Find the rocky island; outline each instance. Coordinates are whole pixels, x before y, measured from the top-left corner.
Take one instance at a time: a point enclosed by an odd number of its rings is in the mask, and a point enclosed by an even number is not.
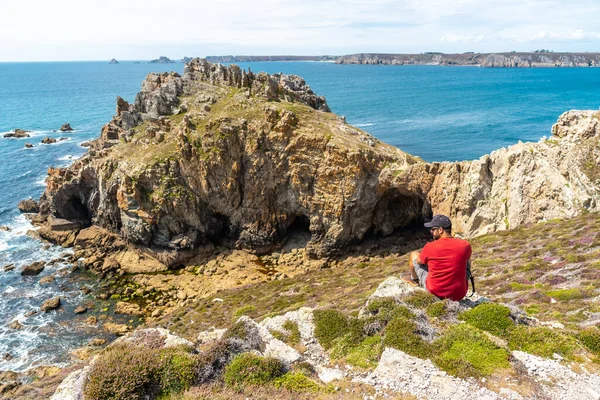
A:
[[[49,168],[46,189],[38,204],[27,201],[40,238],[73,247],[81,268],[93,271],[104,282],[96,295],[118,299],[113,312],[146,317],[145,327],[132,331],[129,326],[110,327],[123,336],[104,350],[95,350],[79,365],[23,386],[1,386],[0,393],[11,398],[38,398],[70,373],[54,393],[53,399],[154,398],[186,392],[186,398],[355,398],[404,395],[435,399],[598,398],[600,381],[597,364],[600,354],[597,254],[600,248],[598,206],[600,115],[597,111],[571,111],[562,115],[552,129],[552,138],[498,150],[472,162],[428,163],[380,141],[331,112],[324,98],[314,93],[302,78],[291,75],[246,72],[234,65],[226,67],[195,58],[187,64],[182,77],[175,73],[149,74],[133,104],[117,97],[116,113],[86,154],[67,168]],[[407,252],[424,244],[416,228],[438,211],[452,216],[457,233],[473,238],[474,268],[482,294],[461,302],[441,301],[392,277],[407,263]]]
[[[152,59],[154,60],[149,61],[149,63],[166,64],[175,63],[175,61],[173,61],[167,57],[163,56],[162,56],[157,59]]]

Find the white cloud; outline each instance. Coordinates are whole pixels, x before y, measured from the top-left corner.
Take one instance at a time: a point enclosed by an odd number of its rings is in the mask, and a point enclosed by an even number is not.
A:
[[[600,34],[596,28],[596,16],[600,14],[600,3],[595,0],[428,0],[359,0],[305,0],[301,2],[289,0],[227,0],[213,1],[181,0],[171,3],[155,0],[53,0],[8,1],[0,6],[0,60],[62,59],[149,58],[164,54],[170,56],[223,54],[341,54],[366,51],[393,52],[443,51],[447,52],[525,50],[539,47],[552,48],[557,51],[600,50]]]

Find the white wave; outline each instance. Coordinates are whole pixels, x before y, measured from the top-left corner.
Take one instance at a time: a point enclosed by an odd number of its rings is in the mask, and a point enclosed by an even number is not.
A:
[[[0,252],[4,251],[10,248],[10,247],[6,241],[0,240]]]
[[[73,161],[78,159],[82,157],[79,155],[74,155],[68,154],[64,156],[63,156],[57,159],[60,161]]]
[[[27,231],[33,229],[34,227],[28,219],[24,215],[20,214],[20,215],[16,216],[11,223],[7,225],[10,229],[8,235],[13,237],[26,235]]]
[[[376,125],[373,123],[363,123],[361,124],[354,124],[354,126],[359,127],[366,127]]]
[[[44,178],[35,182],[35,185],[38,186],[46,186],[46,177],[44,177]]]

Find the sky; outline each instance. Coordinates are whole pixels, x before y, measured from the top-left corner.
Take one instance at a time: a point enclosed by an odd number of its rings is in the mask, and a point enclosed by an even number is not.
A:
[[[162,55],[175,59],[185,56],[230,55],[339,55],[363,52],[396,53],[418,53],[432,51],[447,53],[550,50],[557,51],[600,51],[599,0],[405,0],[352,0],[342,1],[320,0],[179,0],[175,2],[152,0],[1,0],[0,5],[0,61],[43,61],[152,59]]]

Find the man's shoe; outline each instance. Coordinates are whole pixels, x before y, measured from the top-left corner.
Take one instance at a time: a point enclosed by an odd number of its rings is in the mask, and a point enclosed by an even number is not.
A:
[[[409,284],[409,285],[417,287],[419,286],[419,280],[411,277],[410,274],[405,274],[407,275],[402,275],[402,280]]]

